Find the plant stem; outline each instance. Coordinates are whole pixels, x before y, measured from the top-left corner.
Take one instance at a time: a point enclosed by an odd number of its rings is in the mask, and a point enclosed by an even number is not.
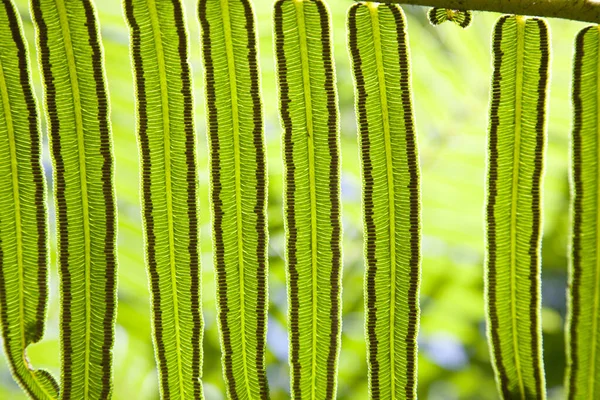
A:
[[[600,0],[487,0],[380,0],[381,2],[390,3],[397,3],[453,9],[497,12],[507,14],[526,15],[565,19],[596,23],[600,23]]]

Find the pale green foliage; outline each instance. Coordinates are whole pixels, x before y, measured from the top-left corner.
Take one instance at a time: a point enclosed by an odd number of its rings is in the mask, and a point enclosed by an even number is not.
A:
[[[57,398],[59,389],[50,375],[32,365],[63,369],[63,398],[202,398],[202,353],[208,361],[203,378],[207,399],[226,391],[229,398],[278,400],[292,398],[389,398],[417,397],[416,335],[422,323],[418,397],[493,398],[493,379],[480,328],[487,299],[489,335],[501,396],[513,399],[544,398],[545,392],[541,356],[540,275],[541,198],[545,125],[548,39],[543,21],[505,17],[498,48],[492,101],[487,214],[487,297],[482,295],[484,129],[489,67],[487,36],[492,20],[482,12],[468,32],[445,24],[432,30],[422,8],[408,8],[414,58],[409,60],[404,16],[399,6],[361,3],[350,8],[350,49],[355,71],[361,164],[356,158],[350,73],[342,23],[348,2],[330,0],[332,24],[324,0],[278,0],[272,24],[273,3],[266,0],[201,0],[199,8],[203,48],[198,47],[197,21],[186,21],[183,9],[198,6],[194,0],[126,0],[122,10],[116,0],[96,1],[101,13],[115,113],[121,222],[119,251],[127,267],[120,271],[119,336],[114,390],[112,394],[116,224],[112,183],[112,148],[98,22],[90,0],[32,0],[46,98],[50,146],[53,159],[62,308],[60,353],[55,325],[40,344],[46,306],[46,216],[37,119],[18,22],[2,19],[11,2],[4,0],[0,15],[0,310],[6,357],[18,382],[35,398]],[[567,384],[570,398],[596,397],[597,229],[597,146],[598,30],[592,26],[578,37],[574,87],[575,125],[573,140],[573,220]],[[566,176],[567,130],[560,112],[568,109],[564,73],[555,81],[547,208],[544,275],[551,281],[564,275],[560,244],[567,194],[557,177]],[[270,142],[271,279],[273,339],[266,348],[267,294],[267,185],[261,92],[265,93],[265,130]],[[192,65],[198,77],[204,71],[208,138],[201,134],[198,155],[194,127]],[[204,240],[207,322],[219,318],[202,333],[199,229],[209,230],[212,216],[214,252]],[[543,328],[547,347],[562,341],[560,306],[548,301]],[[546,351],[549,393],[556,393],[562,377],[561,352]],[[420,179],[423,166],[424,209],[423,318],[419,317],[420,269]],[[341,286],[340,141],[344,154],[344,297]],[[471,13],[436,7],[429,17],[467,25]],[[446,365],[436,357],[436,343],[448,343],[449,349],[466,355],[462,364]],[[560,72],[568,42],[567,25],[554,20],[560,33],[553,43],[562,50],[552,69]],[[409,66],[413,66],[422,163],[418,162]],[[365,263],[360,257],[360,166],[362,166]],[[286,276],[288,281],[289,383],[284,338]],[[208,200],[208,165],[211,171],[212,214],[199,212],[198,203]],[[277,124],[276,84],[279,88],[283,134]],[[278,63],[274,70],[271,54],[273,25]],[[15,391],[0,386],[1,398],[18,398]],[[344,303],[344,336],[340,343],[342,298]],[[133,72],[125,59],[129,43],[133,61]],[[340,79],[337,99],[333,52]],[[218,361],[221,339],[224,378]],[[188,55],[187,27],[193,44]],[[261,23],[255,23],[253,2]],[[131,30],[128,39],[123,13]],[[144,253],[150,288],[145,279]],[[364,271],[365,305],[361,286]]]

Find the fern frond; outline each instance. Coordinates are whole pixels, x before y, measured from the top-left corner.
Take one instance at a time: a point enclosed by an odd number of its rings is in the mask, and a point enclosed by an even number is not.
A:
[[[362,161],[366,272],[366,330],[367,334],[370,398],[416,399],[417,373],[417,336],[419,319],[420,243],[420,191],[417,143],[414,124],[406,27],[402,9],[398,5],[369,3],[354,4],[349,11],[349,46],[353,63],[356,91],[356,105]]]
[[[29,344],[39,342],[43,336],[48,296],[48,259],[47,214],[45,200],[46,188],[41,161],[41,137],[39,129],[37,106],[30,82],[29,58],[19,16],[12,0],[2,0],[0,7],[0,194],[0,284],[0,319],[5,353],[14,378],[32,399],[58,399],[58,384],[47,371],[34,369],[29,362],[26,354]]]
[[[437,7],[434,7],[429,10],[427,15],[429,20],[432,25],[437,25],[441,24],[446,21],[451,21],[457,24],[462,28],[467,28],[471,24],[472,20],[472,12],[470,11],[455,10]]]
[[[340,344],[341,300],[341,236],[339,170],[340,165],[337,97],[331,46],[330,20],[326,4],[321,0],[277,0],[274,7],[275,35],[281,116],[284,129],[283,145],[286,172],[284,177],[288,280],[291,383],[292,399],[335,399],[337,363]]]
[[[600,396],[600,356],[598,347],[600,314],[600,161],[600,89],[600,27],[592,26],[584,29],[578,34],[575,45],[573,88],[574,122],[572,141],[571,181],[572,187],[571,209],[572,215],[571,248],[568,293],[567,350],[567,369],[565,385],[568,389],[568,399],[591,399]]]
[[[40,62],[45,90],[45,100],[55,184],[54,192],[57,212],[58,254],[59,271],[61,278],[61,399],[109,398],[112,391],[112,353],[116,307],[116,211],[113,183],[113,160],[108,101],[104,75],[102,48],[95,10],[90,0],[30,0],[36,29]]]
[[[207,109],[207,132],[210,146],[211,190],[214,260],[216,273],[217,299],[224,374],[229,397],[236,399],[267,399],[269,395],[265,367],[266,324],[268,301],[267,283],[266,162],[261,101],[254,12],[249,0],[200,0],[198,10],[201,28]]]
[[[151,287],[154,343],[158,363],[160,390],[163,398],[202,398],[201,370],[202,366],[202,352],[201,277],[199,252],[198,197],[196,146],[187,35],[183,10],[180,0],[161,1],[149,0],[126,0],[124,4],[126,17],[131,29],[131,50],[136,84],[137,112],[138,116],[137,127],[141,161],[142,201],[147,264]]]
[[[540,19],[529,19],[519,16],[502,16],[495,25],[493,40],[494,71],[492,81],[490,121],[488,145],[487,212],[486,285],[488,336],[493,364],[500,393],[504,399],[545,399],[545,382],[542,361],[540,308],[541,304],[540,287],[541,283],[540,256],[542,215],[541,208],[543,157],[545,151],[547,90],[549,70],[549,33],[546,23]]]

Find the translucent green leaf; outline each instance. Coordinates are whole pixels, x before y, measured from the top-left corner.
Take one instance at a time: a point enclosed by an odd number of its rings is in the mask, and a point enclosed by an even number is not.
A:
[[[192,83],[188,58],[187,34],[182,6],[179,0],[160,1],[150,0],[126,0],[124,4],[126,17],[131,29],[131,48],[136,86],[138,140],[140,147],[142,204],[147,264],[152,296],[153,338],[159,373],[161,398],[185,399],[202,398],[202,344],[201,285],[199,246],[197,165],[195,152],[196,146],[193,113]]]
[[[337,97],[332,56],[329,13],[324,2],[320,0],[277,0],[274,7],[275,39],[279,84],[281,118],[284,129],[283,139],[285,170],[285,205],[289,308],[290,356],[292,397],[296,399],[335,399],[337,363],[340,344],[341,300],[341,236],[339,167],[340,163]]]
[[[417,338],[419,319],[420,243],[420,192],[418,154],[411,98],[409,60],[405,20],[401,7],[392,4],[358,3],[350,8],[348,25],[350,50],[353,63],[356,88],[356,105],[362,165],[366,280],[366,326],[368,353],[370,398],[400,399],[416,398],[417,374]]]
[[[443,8],[435,7],[430,9],[427,15],[429,20],[432,25],[438,25],[446,21],[451,21],[463,28],[467,28],[471,24],[472,20],[472,12],[470,11],[455,10]]]
[[[223,368],[229,397],[236,399],[267,399],[269,395],[265,367],[266,322],[268,301],[267,280],[267,239],[266,206],[267,184],[265,151],[254,13],[249,0],[200,0],[198,11],[201,25],[207,111],[207,131],[210,149],[211,193],[214,263],[216,273],[218,316],[223,354]]]
[[[566,385],[569,399],[592,399],[600,396],[600,356],[599,352],[600,292],[600,168],[599,156],[600,152],[600,121],[598,120],[600,103],[600,31],[598,26],[585,27],[576,38],[573,87],[574,123],[572,142],[571,180],[572,186],[572,221],[569,287],[568,295],[567,352],[567,364]]]
[[[104,75],[102,48],[95,10],[90,0],[31,0],[31,7],[36,29],[39,60],[43,76],[48,127],[54,172],[54,190],[57,220],[58,263],[61,280],[61,399],[105,399],[112,395],[112,354],[116,305],[116,209],[113,185],[113,171],[112,138],[109,120],[109,107]]]
[[[549,52],[549,35],[546,23],[540,19],[529,19],[519,16],[502,16],[495,25],[493,40],[493,55],[494,71],[492,81],[490,121],[488,145],[487,212],[486,284],[488,335],[492,359],[500,394],[505,399],[545,399],[545,382],[542,360],[540,308],[541,304],[540,286],[541,282],[540,256],[541,238],[541,194],[546,131],[546,110]]]
[[[0,284],[0,319],[5,353],[14,378],[32,399],[58,399],[58,384],[47,371],[34,369],[29,362],[26,354],[28,345],[40,341],[43,335],[48,295],[47,279],[48,265],[47,215],[45,202],[46,188],[41,161],[41,142],[36,101],[31,88],[28,52],[22,30],[20,18],[11,0],[3,0],[0,6],[0,194]]]

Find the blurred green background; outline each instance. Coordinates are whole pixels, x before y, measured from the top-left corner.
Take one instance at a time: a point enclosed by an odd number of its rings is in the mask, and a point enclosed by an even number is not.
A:
[[[497,14],[475,13],[473,25],[465,31],[450,22],[435,28],[427,23],[425,7],[406,7],[412,63],[414,99],[422,173],[423,220],[421,309],[422,313],[419,340],[419,397],[426,399],[497,399],[485,334],[483,286],[484,218],[484,194],[488,100],[491,65],[490,36]],[[139,195],[138,147],[136,141],[133,84],[129,55],[129,34],[119,0],[96,0],[101,26],[112,111],[119,218],[118,247],[118,312],[114,358],[114,399],[159,399],[151,335],[148,283],[144,262]],[[543,312],[544,358],[550,399],[563,399],[565,295],[567,274],[569,137],[571,124],[570,79],[574,36],[584,24],[551,19],[553,49],[544,202],[543,275]],[[341,118],[343,231],[343,336],[339,366],[338,399],[368,399],[366,353],[363,326],[363,278],[361,188],[352,80],[346,44],[346,13],[351,0],[328,0],[332,18]],[[270,258],[269,289],[270,299],[267,366],[272,399],[289,399],[289,383],[283,226],[281,136],[272,43],[272,0],[254,0],[258,23],[266,140],[268,145]],[[200,44],[195,0],[184,0],[190,40],[190,59],[193,71],[201,205],[204,335],[204,387],[206,400],[225,399],[216,318],[214,274],[212,265],[207,144]],[[52,241],[49,320],[43,342],[30,347],[29,356],[35,368],[47,368],[59,377],[58,278],[56,265],[54,211],[50,197],[50,218]],[[34,80],[39,101],[42,93],[31,18],[26,0],[17,0],[29,45]],[[0,359],[0,399],[25,399],[12,379],[3,355]],[[45,136],[44,165],[50,186],[52,174]]]

